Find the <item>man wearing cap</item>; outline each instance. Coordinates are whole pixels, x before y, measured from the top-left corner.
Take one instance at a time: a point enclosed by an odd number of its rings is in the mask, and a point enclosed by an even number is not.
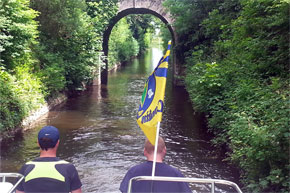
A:
[[[25,179],[19,184],[17,188],[16,193],[45,192],[57,193],[62,192],[82,193],[81,187],[82,185],[79,178],[78,173],[74,165],[67,162],[56,157],[57,150],[59,145],[59,132],[57,128],[52,126],[45,126],[39,131],[38,136],[38,144],[40,148],[40,156],[32,161],[28,162],[21,168],[20,173],[24,175]]]

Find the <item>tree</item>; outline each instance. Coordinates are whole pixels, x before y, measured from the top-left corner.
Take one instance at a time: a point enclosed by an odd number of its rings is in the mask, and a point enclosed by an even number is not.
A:
[[[30,46],[36,43],[36,38],[38,34],[37,27],[37,22],[33,19],[37,16],[37,12],[29,8],[29,0],[2,0],[0,3],[0,65],[7,69],[12,70],[19,65],[23,64],[23,60],[30,60],[26,62],[31,63],[31,49]]]

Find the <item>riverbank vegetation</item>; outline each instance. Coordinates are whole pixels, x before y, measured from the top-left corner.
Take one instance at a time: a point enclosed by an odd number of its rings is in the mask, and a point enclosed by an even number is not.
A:
[[[136,56],[142,53],[149,48],[151,42],[155,32],[155,29],[159,27],[161,21],[153,16],[144,14],[140,15],[141,14],[135,14],[133,15],[129,15],[123,18],[116,24],[112,30],[110,37],[109,46],[109,68],[117,64],[127,61],[131,58]]]
[[[126,18],[122,18],[114,27],[112,30],[110,37],[109,46],[110,51],[109,52],[109,67],[110,69],[115,65],[122,62],[130,60],[133,57],[138,55],[139,53],[139,45],[137,41],[132,35],[132,33],[129,28],[129,25]]]
[[[213,141],[215,145],[228,148],[228,160],[240,166],[245,192],[289,192],[289,67],[289,1],[283,0],[257,0],[253,1],[245,0],[205,1],[197,0],[166,0],[165,4],[175,19],[175,25],[179,38],[177,49],[180,58],[184,59],[185,67],[185,84],[195,110],[206,113],[209,127],[216,137]]]
[[[72,92],[76,90],[83,90],[95,77],[98,73],[98,69],[104,65],[103,60],[102,45],[103,33],[112,17],[116,15],[118,9],[117,4],[117,0],[46,0],[2,0],[0,3],[0,134],[8,130],[20,126],[23,119],[42,106],[50,99],[55,97],[61,92]],[[133,16],[131,18],[123,19],[117,24],[112,33],[110,40],[110,54],[109,58],[110,64],[123,62],[131,57],[136,55],[149,44],[148,39],[150,32],[149,27],[143,29],[144,22],[140,22],[137,30],[132,27],[138,22],[133,22]],[[144,20],[142,15],[137,17],[134,21]]]

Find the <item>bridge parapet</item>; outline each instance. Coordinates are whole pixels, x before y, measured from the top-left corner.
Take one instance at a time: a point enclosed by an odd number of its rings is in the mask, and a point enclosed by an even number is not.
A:
[[[151,10],[157,13],[166,19],[167,22],[171,24],[173,20],[172,19],[170,15],[170,13],[166,12],[165,7],[164,9],[163,4],[164,0],[119,0],[119,11],[117,12],[121,12],[127,9],[131,9],[134,8],[138,9],[139,8]]]

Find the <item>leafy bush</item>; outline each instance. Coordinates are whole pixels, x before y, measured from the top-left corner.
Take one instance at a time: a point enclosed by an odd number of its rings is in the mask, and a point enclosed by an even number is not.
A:
[[[2,132],[8,129],[9,128],[13,128],[14,126],[19,124],[22,120],[24,116],[24,110],[21,108],[20,101],[16,94],[11,90],[13,81],[13,77],[2,69],[1,68],[0,75],[0,121],[1,119],[0,126],[0,132]]]
[[[29,0],[2,0],[0,3],[0,65],[3,66],[8,70],[12,70],[24,61],[28,59],[31,51],[30,46],[36,42],[35,40],[38,34],[36,21],[33,20],[37,16],[37,12],[29,8]]]
[[[191,68],[186,77],[186,85],[195,109],[204,112],[210,112],[208,118],[209,126],[216,135],[216,138],[212,141],[217,145],[226,143],[232,151],[228,153],[229,159],[240,165],[243,170],[243,176],[244,182],[252,192],[270,191],[279,192],[287,192],[288,184],[289,155],[284,153],[289,151],[289,119],[288,106],[289,94],[287,80],[272,78],[270,85],[267,81],[252,78],[246,75],[240,76],[238,72],[234,73],[229,71],[231,67],[227,65],[218,64],[199,63]]]
[[[12,87],[14,92],[21,101],[25,114],[26,115],[33,110],[37,109],[42,106],[41,105],[45,103],[44,97],[42,93],[42,85],[41,81],[37,78],[37,76],[32,73],[29,67],[25,66],[18,66],[15,70],[15,79]]]
[[[44,97],[42,93],[42,85],[39,79],[34,75],[30,71],[29,67],[25,66],[15,68],[15,75],[13,76],[6,72],[2,68],[0,72],[0,80],[1,84],[0,91],[0,101],[1,105],[0,112],[1,116],[0,117],[1,123],[0,127],[0,131],[6,130],[14,127],[20,124],[23,118],[29,115],[32,111],[37,109],[45,103]]]
[[[55,92],[63,88],[63,83],[65,83],[65,87],[70,90],[82,88],[84,85],[92,80],[99,63],[99,51],[101,48],[102,32],[104,29],[105,25],[109,20],[109,16],[116,13],[116,4],[112,1],[111,6],[112,10],[108,10],[108,13],[99,12],[102,8],[106,8],[109,6],[101,1],[95,2],[90,0],[87,4],[85,0],[68,0],[60,1],[56,0],[46,1],[32,0],[32,7],[41,13],[38,18],[37,18],[40,24],[40,43],[43,45],[40,50],[42,56],[38,58],[40,61],[40,69],[49,69],[44,73],[40,73],[47,77],[53,77],[61,74],[61,78],[53,88],[54,82],[49,83],[48,88],[51,92]],[[98,23],[102,20],[102,24]],[[63,77],[65,77],[65,81],[63,81]],[[58,68],[58,71],[53,71]]]
[[[121,61],[128,61],[131,57],[136,56],[138,55],[139,51],[139,45],[137,41],[131,36],[126,39],[124,43],[118,44],[117,48],[118,52],[118,57],[120,60]]]
[[[22,120],[35,110],[45,103],[45,100],[61,91],[77,89],[81,87],[93,78],[97,67],[101,63],[99,59],[102,42],[102,34],[112,15],[116,14],[117,8],[117,0],[105,1],[66,0],[62,1],[56,0],[1,0],[0,5],[0,100],[0,132],[6,130],[14,128],[20,124]]]
[[[139,45],[137,41],[133,38],[132,33],[127,22],[126,18],[122,18],[114,27],[111,33],[110,39],[109,42],[109,69],[115,64],[129,60],[131,57],[136,56],[139,54]]]
[[[231,159],[236,162],[239,163],[244,170],[244,178],[250,189],[255,192],[265,191],[286,192],[289,186],[289,172],[287,171],[289,166],[289,155],[284,153],[289,150],[289,122],[288,118],[287,91],[282,88],[273,89],[272,86],[268,86],[265,84],[261,84],[255,85],[253,80],[252,84],[245,84],[235,88],[233,92],[237,100],[230,104],[238,106],[240,110],[230,111],[235,114],[228,131],[231,142],[230,146],[233,151]],[[242,98],[239,92],[243,92],[245,86],[252,94]]]
[[[37,55],[39,62],[40,69],[38,69],[38,76],[44,86],[44,88],[43,86],[45,96],[48,97],[52,96],[64,90],[66,85],[65,72],[64,65],[63,67],[64,62],[62,58],[58,55],[50,52],[47,52],[47,48],[43,45],[38,45],[36,49],[35,49],[38,55]]]
[[[162,40],[166,40],[167,41],[163,41],[162,44],[163,50],[167,50],[168,45],[168,41],[172,39],[172,36],[168,28],[165,24],[161,24],[160,29],[160,35],[162,38]]]
[[[263,0],[249,1],[245,0],[217,2],[213,1],[195,1],[188,0],[169,7],[177,17],[176,24],[181,40],[180,48],[187,52],[186,64],[187,72],[185,80],[187,89],[195,109],[207,113],[209,127],[217,137],[212,141],[217,145],[226,144],[230,149],[228,153],[228,159],[239,165],[242,170],[242,180],[245,185],[245,190],[252,192],[289,192],[289,153],[289,124],[289,40],[289,12],[289,2],[283,1]],[[194,17],[193,24],[187,22]],[[203,12],[200,16],[196,14]]]
[[[37,109],[44,103],[43,86],[34,72],[35,68],[36,59],[31,48],[37,44],[37,40],[36,39],[38,34],[37,27],[37,22],[33,19],[37,16],[37,12],[29,8],[29,0],[4,0],[0,2],[0,73],[0,131],[4,131],[17,126],[21,123],[22,119],[29,115],[29,113]]]

